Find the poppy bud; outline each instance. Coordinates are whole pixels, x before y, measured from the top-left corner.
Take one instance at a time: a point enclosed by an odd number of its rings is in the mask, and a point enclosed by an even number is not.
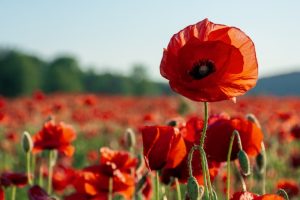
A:
[[[254,114],[250,113],[246,115],[247,120],[256,124],[257,126],[257,127],[261,128],[261,126],[258,120],[255,116]]]
[[[250,175],[251,171],[250,173],[250,162],[248,156],[246,152],[242,150],[241,149],[238,153],[238,158],[242,173],[244,173],[242,174],[246,176]]]
[[[201,196],[199,186],[196,178],[192,176],[188,178],[187,186],[187,190],[189,198],[192,200],[197,200],[201,198]]]
[[[30,134],[26,131],[24,131],[22,137],[22,147],[25,153],[31,152],[33,148],[33,142]]]
[[[126,128],[125,135],[125,144],[128,149],[134,148],[135,144],[136,146],[136,141],[135,134],[132,129],[128,128],[127,130]]]
[[[284,189],[279,189],[277,192],[278,195],[282,197],[286,200],[290,200],[289,199],[288,195]]]
[[[262,152],[260,153],[256,156],[256,165],[259,173],[260,173],[261,175],[266,167],[266,160],[265,156]]]

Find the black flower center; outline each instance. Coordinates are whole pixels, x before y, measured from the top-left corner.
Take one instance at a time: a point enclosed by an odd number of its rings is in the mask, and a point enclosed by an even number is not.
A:
[[[192,68],[188,73],[193,79],[198,80],[202,79],[206,77],[212,73],[215,72],[215,65],[213,61],[206,59],[205,60],[201,60],[195,63]]]

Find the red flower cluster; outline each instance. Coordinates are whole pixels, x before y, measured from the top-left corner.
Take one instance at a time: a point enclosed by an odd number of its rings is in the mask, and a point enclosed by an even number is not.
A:
[[[172,176],[178,178],[183,182],[187,181],[188,173],[187,162],[188,154],[193,145],[199,144],[199,139],[202,133],[203,125],[203,120],[196,117],[192,117],[185,123],[181,123],[178,127],[164,126],[146,126],[141,129],[143,139],[144,153],[146,162],[149,168],[153,170],[162,170],[162,178],[164,182],[168,182]],[[251,156],[255,156],[260,152],[263,135],[261,130],[254,123],[244,119],[236,117],[232,118],[226,115],[220,115],[216,116],[213,116],[209,119],[209,123],[205,145],[204,147],[209,161],[210,172],[212,179],[217,175],[220,164],[220,162],[226,162],[230,138],[234,130],[238,130],[240,135],[244,151]],[[202,173],[199,152],[195,152],[192,162],[194,176],[198,179],[199,183],[202,183]],[[236,159],[239,150],[235,139],[232,152],[232,160]]]
[[[130,199],[134,192],[135,185],[135,181],[134,177],[131,173],[135,168],[137,164],[137,159],[130,157],[129,153],[121,151],[114,151],[107,148],[100,148],[100,164],[87,167],[77,173],[76,178],[74,182],[74,186],[77,192],[65,198],[68,200],[91,199],[106,199],[108,195],[109,187],[109,182],[111,178],[113,183],[112,185],[113,193],[118,193],[123,195],[126,199]]]
[[[34,147],[33,148],[33,152],[39,152],[43,150],[57,150],[67,156],[72,156],[75,150],[75,149],[71,144],[72,141],[75,140],[76,136],[74,129],[71,126],[61,122],[59,124],[55,124],[54,120],[50,120],[46,122],[41,130],[33,136]]]

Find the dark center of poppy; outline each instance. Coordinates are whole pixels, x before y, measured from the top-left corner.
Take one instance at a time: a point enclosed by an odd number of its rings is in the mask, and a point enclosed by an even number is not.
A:
[[[212,73],[215,72],[215,65],[213,61],[206,59],[205,60],[201,60],[195,63],[192,68],[188,73],[191,76],[195,79],[198,80],[202,79],[206,77]]]

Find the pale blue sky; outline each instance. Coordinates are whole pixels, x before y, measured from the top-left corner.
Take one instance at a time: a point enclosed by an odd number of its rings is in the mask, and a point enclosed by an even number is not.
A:
[[[127,72],[134,63],[144,63],[148,68],[148,72],[156,79],[160,80],[159,66],[162,55],[162,49],[167,46],[171,36],[186,26],[207,18],[214,22],[238,27],[248,34],[255,43],[259,65],[259,73],[260,77],[296,70],[300,70],[300,1],[296,0],[285,1],[279,0],[226,1],[176,0],[153,0],[149,1],[135,0],[89,0],[85,1],[73,0],[26,0],[22,1],[12,0],[0,0],[0,47],[18,48],[41,56],[46,59],[50,59],[62,53],[70,53],[76,56],[83,66],[94,66],[101,71],[108,69],[112,71]]]

